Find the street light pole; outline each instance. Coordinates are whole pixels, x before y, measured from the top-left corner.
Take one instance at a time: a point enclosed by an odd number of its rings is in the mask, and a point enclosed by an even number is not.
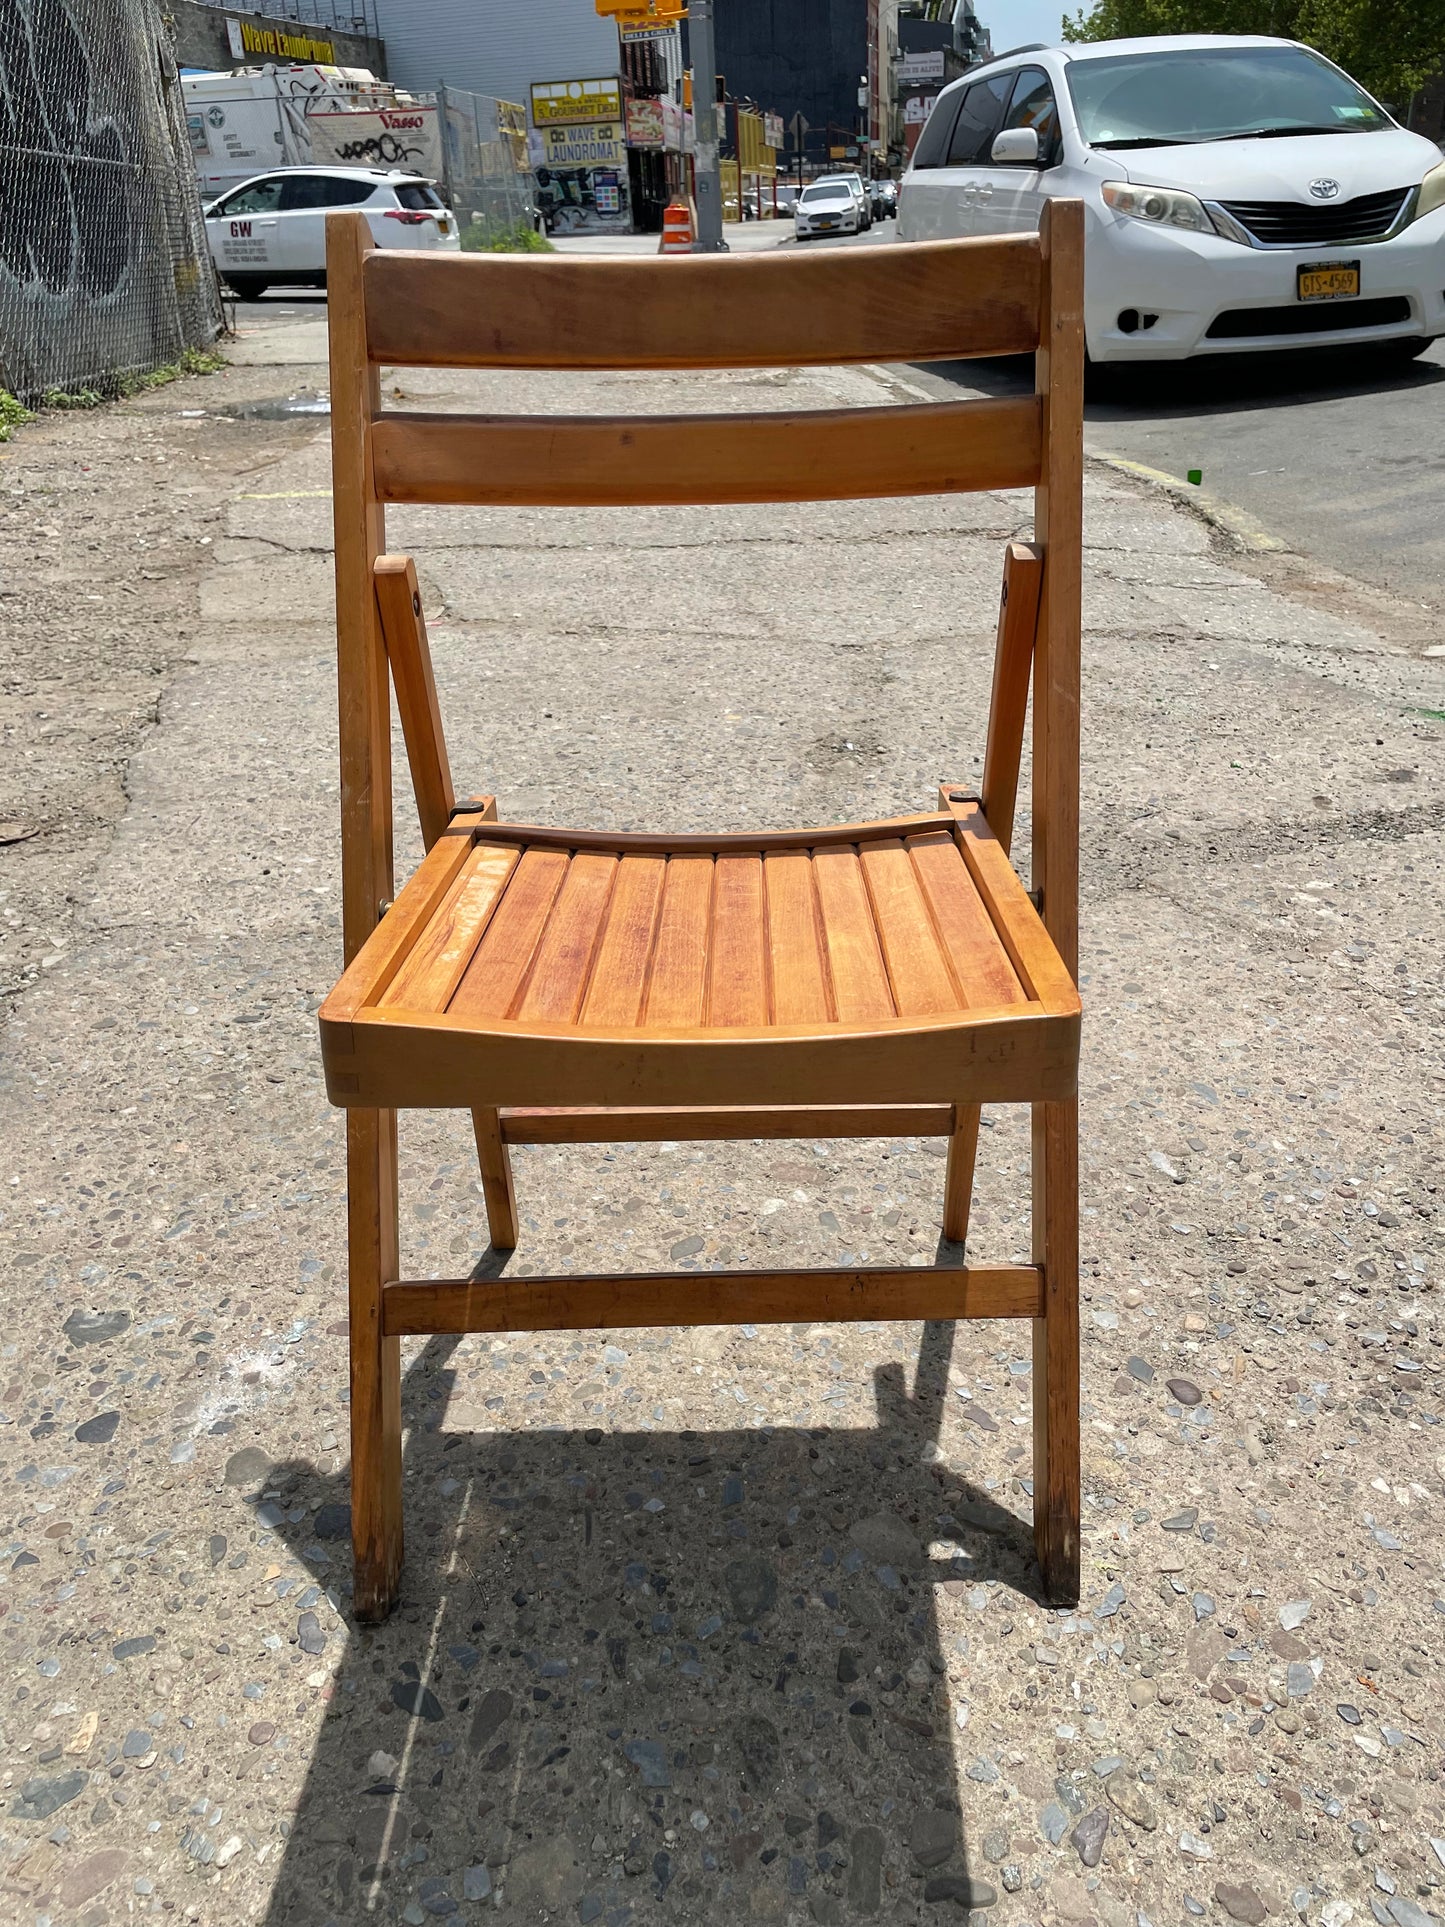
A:
[[[694,245],[695,253],[728,251],[722,232],[722,204],[716,100],[716,61],[713,12],[713,0],[691,0],[688,9],[689,43],[692,63],[695,146],[695,188],[699,230]]]

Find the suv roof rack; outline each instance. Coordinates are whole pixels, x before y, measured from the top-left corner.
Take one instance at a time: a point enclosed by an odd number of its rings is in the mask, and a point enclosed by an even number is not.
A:
[[[989,61],[980,63],[980,67],[985,67],[1018,55],[1040,51],[1062,51],[1048,43],[1035,42],[1022,44],[992,55]],[[980,70],[976,68],[967,71],[976,72]]]

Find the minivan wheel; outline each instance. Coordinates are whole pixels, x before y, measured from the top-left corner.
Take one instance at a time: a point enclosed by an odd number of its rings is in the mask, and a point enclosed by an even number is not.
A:
[[[270,284],[266,277],[241,274],[232,274],[228,272],[224,277],[238,299],[245,301],[255,300],[265,293]]]

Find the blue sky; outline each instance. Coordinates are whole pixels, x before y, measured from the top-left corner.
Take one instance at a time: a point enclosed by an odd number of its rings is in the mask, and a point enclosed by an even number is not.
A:
[[[1059,44],[1061,37],[1060,23],[1065,12],[1077,11],[1080,0],[1074,0],[1066,7],[1062,0],[991,0],[975,0],[978,17],[990,29],[994,50],[1001,53],[1010,47],[1031,42]]]

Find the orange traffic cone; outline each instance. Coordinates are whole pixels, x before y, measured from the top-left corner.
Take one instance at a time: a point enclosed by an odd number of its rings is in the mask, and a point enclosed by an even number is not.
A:
[[[697,227],[690,201],[680,195],[665,208],[659,254],[691,254]]]

